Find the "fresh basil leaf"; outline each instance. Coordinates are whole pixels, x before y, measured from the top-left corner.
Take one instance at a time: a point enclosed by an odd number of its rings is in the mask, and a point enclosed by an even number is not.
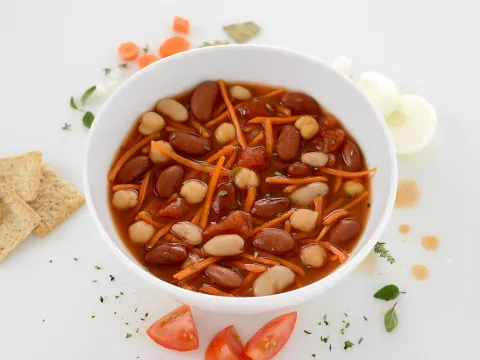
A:
[[[84,125],[85,126],[90,129],[93,123],[95,118],[93,114],[89,111],[87,111],[84,115],[82,121]]]
[[[398,323],[398,318],[395,309],[395,308],[397,304],[396,302],[395,305],[385,313],[384,318],[384,322],[385,328],[387,332],[391,332],[397,327]]]
[[[234,24],[222,27],[226,32],[228,36],[238,43],[244,43],[248,41],[254,37],[257,36],[260,31],[260,27],[253,22],[244,22],[246,23]]]
[[[83,106],[85,103],[88,99],[94,92],[96,90],[96,86],[93,86],[91,87],[85,91],[81,97],[81,100]]]
[[[70,99],[70,107],[76,110],[79,110],[77,105],[76,104],[74,97],[72,96]]]
[[[399,288],[395,285],[391,284],[383,287],[376,292],[373,296],[378,299],[387,301],[396,299],[399,296],[400,292]]]

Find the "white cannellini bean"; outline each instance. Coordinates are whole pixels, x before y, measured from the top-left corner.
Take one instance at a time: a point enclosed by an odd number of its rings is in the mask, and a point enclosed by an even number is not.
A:
[[[314,268],[318,268],[323,266],[327,257],[327,254],[325,250],[321,245],[315,244],[308,244],[303,247],[300,251],[300,256],[304,264]]]
[[[259,179],[257,174],[252,170],[245,168],[241,168],[234,176],[234,181],[236,186],[240,189],[245,189],[250,186],[253,186],[258,187],[259,185]]]
[[[308,152],[301,155],[301,162],[310,166],[319,168],[320,167],[324,166],[328,162],[329,158],[327,154],[317,151],[319,152]]]
[[[146,112],[142,117],[138,128],[139,132],[143,135],[149,135],[162,130],[165,126],[165,122],[162,116],[161,116],[155,112]]]
[[[245,100],[249,100],[252,96],[250,90],[242,86],[238,85],[234,85],[229,88],[229,92],[232,97],[238,100],[245,101]]]
[[[226,122],[219,125],[215,131],[215,137],[217,141],[221,144],[225,144],[231,142],[236,136],[236,130],[234,125]]]
[[[202,231],[200,227],[189,222],[180,222],[174,225],[173,225],[171,229],[174,234],[178,236],[190,245],[197,245],[202,243],[203,239]]]
[[[295,275],[292,270],[285,266],[281,265],[275,265],[259,276],[255,281],[253,285],[253,290],[254,296],[266,296],[275,294],[283,291],[293,284],[295,279]]]
[[[316,119],[310,116],[303,116],[298,119],[297,119],[295,123],[295,127],[299,130],[301,135],[303,139],[308,140],[312,139],[318,132],[320,128],[320,127]]]
[[[315,211],[307,209],[298,209],[292,214],[290,218],[290,222],[293,228],[300,231],[305,232],[310,232],[315,229],[318,216],[318,213]]]
[[[190,252],[188,255],[187,259],[182,263],[181,268],[183,269],[187,268],[200,261],[200,258],[196,253]]]
[[[142,220],[134,223],[129,227],[129,236],[132,242],[137,245],[146,245],[155,233],[155,228],[151,225]]]
[[[353,196],[361,194],[364,190],[364,186],[361,183],[351,180],[345,182],[344,187],[345,192]]]
[[[170,158],[159,151],[156,148],[152,147],[150,149],[149,156],[152,161],[153,162],[157,164],[164,164],[170,161]],[[157,140],[156,143],[168,149],[173,152],[175,152],[173,148],[169,143],[162,140]]]
[[[175,100],[171,99],[165,99],[158,102],[156,108],[158,112],[167,116],[173,121],[180,122],[186,122],[189,117],[189,113],[185,106]]]
[[[243,238],[238,235],[234,234],[230,234],[226,235],[219,235],[214,237],[207,242],[203,247],[203,251],[207,254],[213,256],[232,256],[237,255],[243,253],[245,243],[244,242]]]
[[[313,204],[313,199],[317,194],[324,195],[328,194],[329,188],[326,183],[315,182],[317,183],[312,183],[300,188],[296,190],[290,195],[290,200],[297,205],[302,206],[308,206]]]
[[[196,204],[201,203],[204,199],[208,190],[208,186],[204,183],[199,180],[191,180],[184,183],[180,189],[180,193],[188,204]]]
[[[133,208],[137,204],[138,198],[138,193],[134,190],[119,190],[114,193],[112,197],[112,205],[116,208],[122,210]]]

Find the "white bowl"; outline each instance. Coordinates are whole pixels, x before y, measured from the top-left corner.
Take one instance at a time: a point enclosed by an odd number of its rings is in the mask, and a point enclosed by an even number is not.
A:
[[[227,45],[191,50],[159,61],[138,72],[125,81],[106,102],[96,118],[89,135],[84,173],[87,203],[96,224],[115,255],[136,274],[150,283],[153,291],[165,291],[182,302],[211,311],[226,313],[255,313],[298,304],[319,295],[332,287],[354,270],[369,253],[383,232],[393,208],[397,182],[397,169],[394,148],[388,129],[380,113],[353,81],[322,61],[297,52],[274,47],[245,45]],[[348,261],[327,277],[315,283],[297,290],[266,297],[236,298],[218,297],[185,290],[158,279],[142,268],[119,237],[109,210],[108,187],[107,175],[116,152],[135,120],[144,112],[151,109],[157,100],[181,93],[192,88],[202,81],[219,79],[274,85],[302,91],[314,97],[324,107],[336,115],[359,143],[370,167],[375,166],[379,169],[372,178],[372,203],[369,221],[355,250]]]

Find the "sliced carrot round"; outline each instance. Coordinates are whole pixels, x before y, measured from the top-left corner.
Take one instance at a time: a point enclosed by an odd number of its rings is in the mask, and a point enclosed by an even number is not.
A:
[[[188,40],[181,36],[175,36],[168,39],[160,46],[159,51],[160,55],[163,57],[167,57],[187,50],[190,48],[190,44]]]
[[[152,54],[143,54],[145,55],[141,55],[138,59],[138,64],[140,69],[142,69],[147,66],[159,60],[159,59],[156,55]]]
[[[182,17],[175,16],[173,26],[173,30],[179,32],[187,34],[189,33],[189,29],[190,25],[189,20],[181,18]]]
[[[120,45],[118,50],[121,58],[126,61],[128,61],[135,60],[138,56],[140,52],[140,48],[135,43],[131,42],[125,42]]]

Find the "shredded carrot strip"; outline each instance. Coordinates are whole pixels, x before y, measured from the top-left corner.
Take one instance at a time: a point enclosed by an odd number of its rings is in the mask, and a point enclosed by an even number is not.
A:
[[[231,154],[234,150],[234,146],[230,145],[226,145],[228,146],[225,146],[205,160],[206,163],[211,164],[212,164],[222,156],[226,156]]]
[[[340,258],[336,255],[331,256],[329,259],[331,262],[338,260]]]
[[[291,116],[291,110],[287,107],[285,107],[281,105],[277,105],[276,107],[276,111],[279,113],[283,114],[287,116]]]
[[[285,124],[292,123],[299,119],[301,117],[306,115],[295,115],[297,116],[279,117],[256,117],[252,119],[247,122],[248,125],[255,124],[260,124],[265,122],[268,120],[270,120],[273,126],[274,125]]]
[[[242,149],[247,149],[247,143],[240,123],[237,116],[236,111],[231,102],[229,96],[224,80],[219,80],[218,83],[222,97],[228,110],[231,119],[236,129],[237,138]]]
[[[200,207],[197,211],[193,218],[192,217],[191,223],[195,225],[199,225],[198,224],[201,218],[203,210],[203,207]]]
[[[263,132],[261,132],[252,139],[249,145],[249,146],[253,146],[257,145],[265,139],[265,133]]]
[[[148,154],[150,150],[150,144],[148,144],[144,146],[141,151],[144,154]]]
[[[185,244],[185,242],[176,236],[172,234],[168,233],[170,234],[166,234],[164,238],[165,238],[167,242],[179,243],[180,244]]]
[[[178,221],[176,220],[174,220],[170,222],[158,231],[152,238],[148,246],[151,248],[158,242],[158,240],[168,233],[173,225]]]
[[[167,125],[166,129],[171,128],[176,129],[172,131],[181,131],[194,132],[196,129],[192,127],[188,126],[184,123],[181,123],[177,122],[164,118],[167,124]],[[165,131],[169,132],[171,131],[167,130]]]
[[[328,179],[322,176],[313,176],[315,177],[299,178],[275,177],[267,177],[265,180],[266,183],[281,184],[307,184],[317,182],[324,182],[328,181]]]
[[[190,251],[194,252],[196,254],[201,258],[205,257],[205,255],[201,249],[195,247],[191,247]]]
[[[214,118],[216,117],[225,111],[226,109],[225,103],[222,102],[213,113],[212,116]]]
[[[138,193],[138,196],[137,203],[134,209],[134,212],[138,212],[140,210],[143,203],[146,195],[147,189],[149,185],[152,170],[149,170],[144,176],[143,181],[142,179],[141,187]]]
[[[203,137],[210,138],[210,135],[206,129],[201,124],[191,117],[190,118],[187,123],[197,130],[199,134],[203,136]]]
[[[235,297],[231,293],[225,292],[219,289],[212,286],[202,285],[199,289],[198,291],[204,293],[212,295],[218,296]]]
[[[112,187],[112,191],[115,192],[122,190],[139,190],[141,186],[142,185],[126,184],[117,184],[119,185],[115,185]]]
[[[255,124],[248,126],[244,126],[243,129],[245,133],[248,133],[256,129],[259,124]]]
[[[303,245],[308,244],[315,243],[316,238],[314,237],[312,238],[307,238],[299,240],[297,240],[297,244],[299,245]]]
[[[245,277],[242,286],[232,291],[232,294],[240,294],[247,290],[250,285],[252,284],[255,279],[255,273],[251,272],[249,272]]]
[[[265,267],[265,266],[253,264],[246,264],[240,261],[231,261],[232,265],[238,268],[252,272],[257,273],[262,273],[269,269]]]
[[[189,285],[185,283],[181,283],[179,284],[180,286],[181,287],[187,290],[193,291],[193,288]]]
[[[221,156],[217,164],[209,182],[207,194],[204,201],[204,207],[201,220],[199,225],[203,230],[207,224],[214,193],[220,176],[221,170],[225,160],[225,156]]]
[[[289,233],[291,232],[291,228],[292,228],[290,220],[286,220],[284,227],[284,231],[285,231]]]
[[[332,212],[323,218],[323,224],[326,226],[334,223],[342,218],[346,217],[349,213],[344,209],[340,209]]]
[[[190,267],[184,269],[177,273],[173,275],[174,278],[178,280],[182,280],[187,277],[198,272],[199,272],[210,265],[220,260],[221,258],[222,257],[211,256],[194,264]]]
[[[157,139],[161,136],[160,132],[156,132],[141,140],[130,148],[128,151],[126,151],[113,167],[110,172],[108,176],[109,181],[112,182],[114,181],[123,165],[138,151],[146,145],[152,141]]]
[[[262,255],[264,257],[274,260],[287,267],[298,274],[302,276],[305,276],[305,271],[299,266],[291,262],[284,259],[271,254],[260,250],[258,250],[258,253]]]
[[[336,177],[335,180],[333,188],[333,193],[339,192],[338,191],[340,188],[343,181],[343,178],[339,177]]]
[[[289,194],[296,190],[301,186],[299,185],[288,185],[290,186],[286,186],[283,190],[283,192],[287,193],[288,194]]]
[[[328,242],[319,241],[318,243],[327,250],[331,252],[335,255],[338,256],[340,263],[343,263],[348,260],[349,255],[345,252],[339,248],[332,244]]]
[[[135,216],[135,220],[142,220],[156,228],[162,228],[164,225],[153,220],[147,213],[142,211],[143,212],[138,213],[136,217]]]
[[[358,196],[349,203],[342,208],[345,210],[346,210],[350,209],[354,207],[370,195],[368,191],[364,191],[363,193]]]
[[[376,167],[375,167],[371,169],[359,172],[349,172],[330,168],[324,167],[320,167],[319,171],[324,173],[345,178],[352,178],[364,176],[376,171]]]
[[[249,213],[254,203],[256,198],[257,188],[253,186],[250,186],[247,191],[247,196],[244,205],[244,211],[248,213]]]
[[[314,198],[314,202],[315,210],[318,214],[317,221],[317,226],[321,224],[323,217],[323,211],[324,199],[322,195],[316,195]]]
[[[274,145],[274,135],[273,130],[272,123],[270,119],[267,119],[264,124],[264,127],[266,139],[266,148],[267,152],[271,155],[273,153]]]
[[[234,150],[230,156],[225,164],[225,168],[230,169],[233,164],[236,160],[238,156],[238,151]]]
[[[344,200],[345,199],[339,198],[333,203],[325,209],[325,213],[329,213],[336,209],[343,204]]]
[[[241,258],[255,262],[261,264],[273,266],[279,264],[279,262],[269,259],[256,256],[246,253],[242,253],[240,256]]]
[[[325,236],[332,226],[333,225],[326,225],[328,226],[324,226],[319,234],[315,240],[317,242],[319,242]]]
[[[238,139],[235,138],[235,139],[230,142],[229,145],[234,146],[234,147],[239,145],[239,143]]]
[[[177,193],[173,193],[166,201],[165,203],[168,204],[175,200],[179,197],[179,194]]]
[[[203,166],[191,160],[185,158],[181,156],[176,153],[171,151],[162,145],[152,141],[151,145],[156,149],[165,155],[178,162],[186,166],[198,171],[208,173],[213,173],[216,168],[208,166]],[[230,176],[230,171],[225,170],[221,170],[221,176]]]
[[[263,229],[273,227],[282,223],[290,218],[290,217],[295,211],[293,208],[286,213],[281,216],[263,224],[253,229],[251,236],[257,233]]]

